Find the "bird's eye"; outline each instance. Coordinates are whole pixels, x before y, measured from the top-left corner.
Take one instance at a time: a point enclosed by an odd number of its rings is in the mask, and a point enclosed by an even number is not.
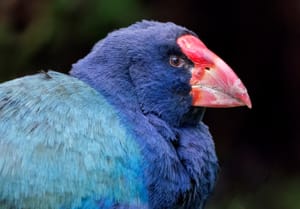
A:
[[[178,68],[183,67],[185,64],[185,60],[179,56],[175,55],[171,55],[169,59],[169,62],[171,66]]]

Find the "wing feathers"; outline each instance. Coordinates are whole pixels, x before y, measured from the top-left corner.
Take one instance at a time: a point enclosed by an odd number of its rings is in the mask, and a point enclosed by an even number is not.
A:
[[[57,208],[68,205],[72,207],[78,206],[83,198],[91,197],[96,198],[110,197],[119,201],[144,201],[139,198],[145,196],[145,189],[142,183],[141,167],[142,163],[138,147],[134,140],[128,133],[111,106],[105,100],[101,95],[77,79],[55,72],[47,72],[49,76],[46,80],[44,74],[29,76],[4,83],[0,85],[0,137],[0,164],[0,202],[5,201],[9,207],[16,205],[23,208]]]

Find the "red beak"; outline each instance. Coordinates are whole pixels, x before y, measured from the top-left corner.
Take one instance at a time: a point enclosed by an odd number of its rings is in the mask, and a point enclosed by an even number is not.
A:
[[[192,70],[192,77],[190,83],[192,87],[193,104],[194,106],[213,107],[229,107],[242,106],[247,105],[250,109],[252,106],[250,98],[244,85],[231,68],[220,58],[211,51],[197,38],[191,35],[183,35],[176,40],[183,53],[195,64]]]

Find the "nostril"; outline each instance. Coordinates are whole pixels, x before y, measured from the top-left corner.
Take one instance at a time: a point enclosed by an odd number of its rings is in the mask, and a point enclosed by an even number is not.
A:
[[[212,69],[210,67],[206,67],[204,68],[206,71],[210,71]]]

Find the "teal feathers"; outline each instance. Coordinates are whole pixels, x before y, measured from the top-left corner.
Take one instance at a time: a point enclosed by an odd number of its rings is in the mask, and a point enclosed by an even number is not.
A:
[[[79,80],[66,75],[54,72],[48,72],[13,80],[0,85],[0,186],[0,200],[5,198],[6,202],[1,202],[1,208],[9,208],[21,205],[25,208],[75,208],[80,206],[82,200],[87,197],[97,200],[106,196],[112,200],[141,203],[146,201],[146,193],[141,174],[142,165],[139,150],[125,127],[121,124],[116,112],[98,92]]]

